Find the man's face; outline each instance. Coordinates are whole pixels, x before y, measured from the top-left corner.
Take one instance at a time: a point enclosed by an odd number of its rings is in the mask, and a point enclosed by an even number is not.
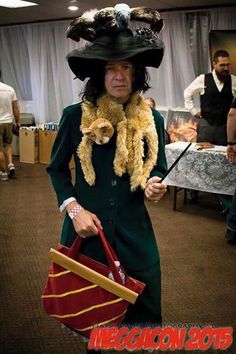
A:
[[[130,93],[132,92],[132,88],[133,76],[134,68],[132,63],[128,61],[111,61],[106,63],[105,70],[105,88],[107,93],[111,96],[117,99],[119,103],[126,103],[129,98]]]
[[[220,56],[216,62],[214,60],[213,63],[213,67],[215,70],[218,77],[220,81],[224,81],[228,78],[230,74],[230,69],[229,71],[230,65],[230,61],[229,57],[222,57]]]

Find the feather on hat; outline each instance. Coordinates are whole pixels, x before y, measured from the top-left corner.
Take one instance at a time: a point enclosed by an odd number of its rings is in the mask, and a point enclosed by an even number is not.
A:
[[[67,30],[67,37],[79,42],[81,38],[91,42],[84,47],[74,50],[68,54],[67,58],[70,68],[78,78],[82,80],[95,74],[98,65],[108,61],[117,60],[132,60],[140,62],[145,66],[149,66],[158,68],[161,62],[164,51],[164,45],[157,35],[163,27],[163,22],[157,10],[144,7],[129,8],[127,4],[118,4],[114,7],[109,7],[99,10],[94,9],[86,12],[81,16],[72,21]],[[131,21],[146,22],[151,28],[140,28],[133,31],[130,27]]]

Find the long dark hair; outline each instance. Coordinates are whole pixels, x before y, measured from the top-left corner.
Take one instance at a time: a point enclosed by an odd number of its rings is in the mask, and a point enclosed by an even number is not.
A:
[[[91,76],[86,83],[84,89],[81,94],[83,100],[87,100],[95,104],[98,98],[105,93],[104,79],[105,75],[105,62],[97,67],[97,73]],[[150,77],[146,68],[146,67],[139,63],[133,61],[134,69],[134,79],[132,87],[132,92],[140,91],[141,92],[146,92],[150,87],[149,85]]]

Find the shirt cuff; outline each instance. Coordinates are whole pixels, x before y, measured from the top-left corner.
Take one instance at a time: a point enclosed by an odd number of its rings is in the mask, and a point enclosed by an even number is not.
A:
[[[201,111],[199,110],[201,109],[199,109],[194,108],[190,110],[190,113],[194,116]]]
[[[71,198],[68,198],[65,200],[63,202],[60,206],[59,208],[61,212],[63,212],[65,208],[70,202],[75,201],[77,200],[73,197],[69,197]]]

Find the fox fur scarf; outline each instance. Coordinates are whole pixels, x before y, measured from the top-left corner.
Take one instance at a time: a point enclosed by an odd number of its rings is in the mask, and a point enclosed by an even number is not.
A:
[[[109,96],[105,95],[99,98],[96,106],[86,100],[82,104],[82,114],[80,130],[89,127],[93,121],[99,118],[104,118],[110,121],[117,133],[115,157],[113,163],[114,171],[117,176],[121,176],[127,171],[130,177],[131,192],[140,187],[144,189],[150,174],[157,161],[158,147],[158,138],[153,116],[150,109],[145,102],[143,97],[138,93],[131,94],[131,96],[125,108]],[[77,149],[77,154],[80,160],[85,179],[90,186],[94,185],[96,177],[94,169],[92,165],[92,142],[84,135]],[[144,140],[148,146],[146,159],[144,156]]]

